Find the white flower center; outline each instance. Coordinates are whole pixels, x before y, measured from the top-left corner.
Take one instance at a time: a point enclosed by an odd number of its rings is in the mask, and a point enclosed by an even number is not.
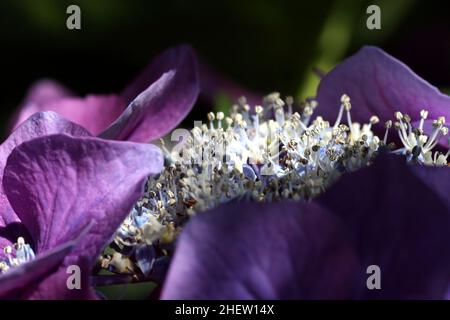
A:
[[[381,146],[389,150],[395,147],[387,143],[388,133],[393,121],[386,122],[386,132],[382,141],[373,132],[371,127],[379,122],[378,117],[372,116],[366,124],[354,123],[351,118],[351,102],[347,95],[342,96],[338,115],[333,125],[319,116],[313,117],[318,102],[311,100],[295,108],[292,97],[282,100],[277,92],[266,96],[262,105],[253,107],[254,113],[244,99],[240,99],[227,118],[223,112],[207,113],[208,123],[194,127],[184,139],[170,151],[162,144],[167,163],[164,172],[148,180],[146,193],[117,233],[116,243],[150,243],[158,239],[172,240],[191,215],[234,199],[243,199],[255,201],[276,201],[284,199],[307,200],[315,197],[323,192],[344,173],[370,165]],[[436,121],[435,129],[429,138],[423,134],[423,121],[418,129],[412,128],[409,117],[397,112],[395,125],[404,147],[393,152],[406,155],[409,161],[418,159],[419,163],[439,165],[446,164],[449,153],[436,155],[430,159],[430,154],[440,136],[447,133],[442,117]],[[423,111],[420,116],[425,120],[427,112]],[[345,117],[347,124],[341,123]],[[417,145],[420,149],[418,157],[417,152]]]

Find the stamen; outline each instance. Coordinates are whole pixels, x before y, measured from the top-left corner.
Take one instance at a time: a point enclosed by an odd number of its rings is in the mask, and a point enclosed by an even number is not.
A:
[[[305,126],[308,126],[310,118],[311,117],[313,113],[313,108],[308,105],[304,108],[303,113],[302,121]]]
[[[387,145],[387,141],[389,130],[392,126],[392,120],[389,120],[385,122],[385,126],[386,130],[384,135],[383,142],[384,145]]]
[[[277,106],[275,109],[275,116],[276,120],[281,127],[284,124],[285,120],[284,112],[282,108]]]
[[[444,118],[435,119],[433,132],[429,137],[423,133],[423,124],[428,115],[426,109],[420,112],[421,121],[415,129],[409,116],[400,112],[395,113],[395,127],[403,146],[395,151],[395,144],[388,142],[389,132],[394,122],[390,120],[385,122],[385,132],[382,140],[372,132],[372,127],[380,121],[374,114],[367,123],[352,122],[350,97],[342,94],[339,114],[333,126],[326,119],[314,115],[317,103],[314,99],[301,104],[303,108],[298,112],[292,111],[293,97],[287,97],[285,103],[276,92],[264,98],[262,106],[254,106],[255,115],[250,115],[250,108],[244,97],[239,100],[227,117],[223,112],[207,113],[209,124],[192,128],[192,136],[181,153],[169,151],[162,143],[162,148],[168,163],[161,174],[148,180],[146,192],[117,232],[114,243],[128,253],[132,247],[143,245],[159,245],[173,242],[191,216],[234,199],[244,199],[252,201],[279,201],[284,199],[303,200],[313,199],[322,193],[342,175],[370,165],[376,156],[381,145],[386,146],[387,151],[405,156],[407,161],[427,165],[446,165],[450,150],[445,154],[432,151],[441,136],[448,134]],[[10,267],[11,263],[7,260],[0,265],[0,271]],[[22,239],[18,240],[16,249],[21,250],[25,245]],[[348,126],[341,123],[345,109]],[[22,254],[22,260],[32,259],[32,255]],[[221,128],[224,119],[227,129]],[[282,108],[287,104],[287,112]],[[217,118],[217,128],[213,123]]]
[[[421,110],[420,113],[420,117],[419,130],[423,131],[424,120],[426,120],[428,116],[428,111],[426,110]]]
[[[370,119],[369,125],[368,126],[368,130],[371,130],[372,125],[375,124],[379,123],[379,118],[376,116],[372,116]]]
[[[408,140],[408,138],[406,135],[406,133],[402,122],[395,122],[394,126],[398,133],[399,137],[401,141],[408,149],[412,149],[413,147]],[[397,118],[398,120],[398,117]]]
[[[441,129],[445,123],[445,118],[443,117],[439,117],[438,119],[433,121],[433,128],[434,128],[430,139],[429,139],[424,147],[424,149],[428,150],[432,149],[431,147],[434,143],[438,137],[439,132],[441,132]]]
[[[227,124],[227,128],[231,128],[232,127],[233,119],[229,117],[226,117],[225,120]]]
[[[393,152],[397,154],[402,154],[407,156],[408,161],[416,162],[420,164],[431,165],[446,165],[448,156],[441,153],[432,151],[437,145],[441,137],[448,134],[448,128],[444,127],[445,121],[445,117],[440,117],[436,120],[433,121],[433,130],[430,136],[423,134],[423,124],[428,115],[427,110],[421,110],[420,115],[421,120],[419,124],[418,128],[414,128],[411,123],[411,118],[407,115],[396,111],[395,116],[398,121],[395,125],[400,139],[404,147]],[[405,128],[409,128],[407,133]]]
[[[214,122],[215,116],[213,112],[209,112],[207,115],[208,121],[209,119],[210,129],[212,130],[214,129],[213,120]]]
[[[294,102],[294,100],[292,96],[287,96],[286,99],[286,103],[288,107],[288,110],[287,115],[289,119],[291,118],[293,110],[292,106]]]
[[[354,130],[353,124],[352,123],[351,116],[350,112],[351,108],[350,98],[345,94],[341,97],[341,101],[346,112],[347,116],[347,122],[350,129],[350,131],[353,137],[355,135]]]
[[[262,106],[257,105],[256,107],[255,105],[255,112],[256,114],[254,118],[254,124],[256,131],[257,135],[255,136],[258,136],[259,130],[259,126],[260,118],[263,112],[264,111]]]
[[[222,121],[224,118],[224,113],[222,112],[218,112],[216,116],[216,117],[218,121],[218,127],[219,129],[222,128]]]
[[[341,98],[341,103],[339,111],[337,118],[333,127],[336,128],[338,127],[341,121],[344,109],[344,102],[347,101],[348,101],[348,96],[344,94]]]

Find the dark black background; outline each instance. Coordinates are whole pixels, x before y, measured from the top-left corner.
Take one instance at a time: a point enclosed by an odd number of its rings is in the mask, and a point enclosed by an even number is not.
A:
[[[79,94],[118,92],[162,49],[182,42],[192,44],[200,58],[245,87],[264,93],[277,90],[285,94],[301,95],[300,89],[312,66],[324,57],[328,64],[335,64],[365,44],[377,45],[407,63],[422,77],[444,89],[450,86],[450,22],[448,5],[443,1],[393,0],[378,1],[346,0],[285,1],[279,0],[214,1],[210,0],[187,1],[177,0],[155,1],[79,0],[2,0],[0,4],[1,80],[0,107],[0,125],[4,129],[10,115],[20,102],[29,86],[34,80],[44,77],[55,78]],[[382,14],[382,30],[370,31],[365,27],[366,9],[369,4],[379,4]],[[71,4],[80,5],[82,13],[82,30],[72,32],[66,28],[66,7]],[[341,30],[347,42],[335,37],[320,43],[321,34],[331,20],[331,29]]]

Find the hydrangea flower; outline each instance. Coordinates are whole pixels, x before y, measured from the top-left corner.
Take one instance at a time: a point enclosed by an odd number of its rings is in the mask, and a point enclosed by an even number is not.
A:
[[[139,196],[139,191],[120,188],[110,196],[124,205],[111,223],[105,212],[119,209],[108,202],[106,208],[95,200],[73,207],[74,199],[92,196],[83,190],[95,181],[90,179],[96,153],[86,151],[105,148],[114,154],[107,142],[89,136],[85,129],[78,138],[62,135],[37,138],[20,144],[12,153],[6,165],[3,186],[11,207],[3,216],[4,223],[8,238],[0,238],[7,246],[2,267],[7,270],[2,289],[21,297],[49,297],[50,288],[61,296],[74,297],[65,287],[65,268],[72,263],[81,264],[84,270],[92,269],[102,248],[109,241],[116,252],[111,256],[105,255],[96,263],[118,273],[131,273],[137,279],[164,278],[164,267],[154,268],[166,264],[176,244],[175,254],[161,295],[166,299],[210,299],[445,298],[450,288],[449,232],[450,228],[449,201],[445,191],[449,189],[448,151],[443,149],[442,139],[448,132],[445,118],[447,97],[412,73],[407,67],[377,48],[366,47],[324,77],[316,99],[298,105],[290,96],[283,100],[278,93],[269,94],[260,105],[252,106],[242,98],[228,116],[221,112],[207,114],[208,122],[183,133],[183,140],[170,151],[163,145],[165,167],[161,173],[148,179],[145,192],[128,215],[123,213]],[[140,128],[142,111],[149,101],[157,101],[165,81],[153,91],[142,78],[134,92],[124,95],[131,97],[144,90],[152,93],[139,95],[118,119],[101,133],[101,137],[145,141],[148,134]],[[80,222],[73,224],[67,213],[74,208],[79,216],[85,218],[87,212],[100,212],[98,223],[108,222],[105,231]],[[370,290],[367,286],[367,268],[372,265],[379,266],[382,274],[382,290]],[[67,177],[68,193],[50,187],[42,189],[36,181],[58,181],[61,175]],[[107,161],[108,176],[100,170],[97,181],[115,182],[122,173]],[[144,179],[143,168],[150,160],[133,159],[129,170],[136,179]],[[53,225],[50,220],[69,222],[61,238],[48,231]],[[36,264],[37,276],[23,277],[24,271]],[[54,96],[57,102],[64,93],[50,90],[44,96]],[[92,291],[86,286],[80,297],[92,297]],[[36,162],[30,161],[40,150],[42,154]],[[77,179],[81,176],[84,188],[79,188]],[[160,78],[170,77],[171,72],[165,72]],[[57,205],[47,206],[50,198]],[[111,143],[118,149],[126,145]],[[410,106],[416,102],[430,105]],[[126,187],[137,185],[133,179]],[[18,229],[22,234],[12,240]],[[398,136],[389,134],[394,128]],[[25,204],[23,194],[31,202]],[[100,186],[100,191],[111,186]],[[400,146],[390,143],[394,139]]]
[[[130,246],[162,240],[174,239],[190,216],[235,199],[272,202],[285,199],[302,200],[313,199],[324,192],[346,172],[352,172],[370,165],[380,150],[387,149],[392,153],[405,155],[408,162],[439,166],[447,165],[450,151],[444,153],[434,150],[437,143],[437,135],[428,136],[418,128],[413,128],[410,121],[405,120],[406,116],[399,112],[395,114],[397,118],[395,126],[402,126],[398,133],[403,141],[403,135],[409,132],[409,136],[418,146],[411,147],[408,143],[402,148],[395,148],[388,140],[389,126],[381,139],[372,131],[380,124],[377,116],[370,117],[369,123],[361,124],[352,120],[352,104],[348,95],[342,95],[338,117],[331,123],[320,116],[314,117],[314,113],[320,108],[315,101],[311,101],[301,107],[294,105],[292,99],[283,100],[275,93],[265,98],[263,106],[255,106],[255,114],[250,114],[250,105],[242,104],[227,118],[222,112],[208,114],[209,123],[185,132],[182,144],[170,151],[163,147],[167,164],[162,174],[148,180],[146,193],[129,218],[120,228],[116,242]],[[435,129],[441,133],[447,129],[439,117]],[[264,110],[271,110],[274,115],[272,119],[263,118]]]
[[[142,193],[142,186],[148,176],[159,172],[164,164],[160,149],[150,144],[111,141],[92,137],[84,128],[62,118],[54,112],[38,112],[20,125],[0,147],[0,169],[2,181],[0,196],[1,211],[0,218],[0,298],[38,298],[50,299],[95,297],[89,286],[89,274],[101,251]],[[77,265],[81,268],[83,277],[82,290],[69,290],[66,284],[67,277],[66,266]]]
[[[394,270],[419,260],[420,249],[427,242],[436,244],[448,239],[448,208],[445,198],[442,204],[443,183],[437,180],[446,174],[450,150],[441,149],[439,142],[448,132],[445,119],[438,111],[443,105],[430,105],[428,110],[417,108],[417,116],[400,109],[378,108],[385,112],[373,113],[367,110],[368,104],[361,104],[361,94],[356,99],[334,88],[348,80],[344,77],[341,82],[336,77],[328,89],[323,83],[318,92],[324,106],[312,99],[298,106],[290,96],[284,100],[276,93],[266,96],[262,105],[253,107],[242,99],[228,117],[221,112],[208,114],[209,123],[193,128],[172,152],[163,147],[167,165],[161,175],[149,179],[146,193],[118,233],[114,242],[138,247],[143,243],[161,245],[175,240],[181,234],[172,268],[163,297],[208,298],[232,297],[236,298],[365,297],[365,293],[355,292],[353,285],[361,285],[361,271],[371,255],[378,255],[375,263],[386,269],[390,286],[383,297],[442,297],[448,285],[447,258],[430,251],[429,261],[406,275],[404,282],[396,279]],[[336,292],[322,290],[323,285],[309,283],[305,275],[299,283],[293,282],[287,291],[281,290],[291,275],[274,279],[277,285],[271,283],[271,276],[264,273],[277,269],[269,263],[262,271],[256,267],[264,252],[271,260],[278,250],[258,246],[262,241],[275,242],[282,248],[286,246],[283,242],[299,242],[310,225],[319,229],[324,228],[324,241],[305,244],[324,249],[323,259],[334,259],[332,250],[326,249],[336,241],[355,248],[344,252],[347,260],[343,261],[336,252],[344,270],[336,273],[326,268],[316,270],[331,276],[330,283],[336,283]],[[396,243],[396,250],[404,249],[411,253],[411,260],[407,257],[396,265],[393,253],[382,258],[377,249],[377,237],[372,230],[363,228],[373,239],[359,239],[355,226],[362,221],[373,221],[370,225],[388,235],[393,223],[408,236],[408,241]],[[396,199],[401,203],[422,193],[427,207],[435,207],[427,201],[436,201],[436,217],[431,217],[430,228],[424,228],[424,236],[415,242],[411,238],[416,226],[410,226],[404,211],[397,213],[390,211],[403,209],[393,205]],[[362,53],[375,55],[380,67],[364,74],[385,80],[399,75],[398,87],[402,87],[401,81],[415,75],[402,64],[375,48],[364,48]],[[352,202],[349,198],[364,189],[357,178],[365,172],[365,183],[380,187],[377,178],[391,181],[379,171],[385,166],[397,183],[391,186],[399,192],[380,193],[385,200],[379,200],[375,189],[360,195],[361,202]],[[289,247],[288,260],[298,255],[300,261],[291,263],[301,270],[311,268],[302,252],[314,254],[314,249],[299,247],[297,251]],[[195,220],[210,219],[200,227],[188,227],[191,217],[204,211],[210,211],[211,219],[205,214]],[[235,239],[242,239],[248,246],[242,245],[235,240],[237,253],[223,245],[224,233]],[[353,204],[356,217],[345,219],[346,211],[340,210],[340,200]],[[437,90],[420,80],[422,91],[416,90],[417,95],[432,95]],[[403,155],[392,160],[391,155],[367,170],[382,152]],[[235,278],[235,287],[220,266],[223,259]],[[355,280],[345,272],[356,261],[359,276]],[[411,201],[404,207],[422,214],[425,208]],[[265,228],[267,234],[258,230],[265,222],[280,234],[279,239]],[[294,216],[299,210],[316,214],[318,220]],[[222,250],[215,260],[211,258],[216,241],[221,241]],[[193,285],[197,273],[208,275],[196,290]],[[286,214],[287,223],[277,221],[282,214],[272,216],[271,211],[293,212]],[[413,276],[424,273],[417,286],[407,287]],[[340,93],[331,102],[322,98],[327,91]],[[338,291],[347,280],[352,283],[350,290]],[[272,204],[294,199],[302,204]],[[332,116],[322,117],[322,108],[326,116],[332,107],[335,111]],[[229,202],[241,201],[246,204],[226,206]],[[188,269],[192,276],[192,282],[184,278]],[[368,219],[365,215],[380,218],[379,223]],[[217,291],[211,287],[222,275],[224,280],[218,280]],[[434,173],[432,179],[426,178],[427,169]],[[406,193],[400,188],[403,183],[409,184]],[[428,284],[428,275],[439,290]],[[443,265],[443,269],[429,267],[436,263]],[[328,197],[336,200],[317,204]],[[249,280],[256,288],[245,288]],[[323,82],[329,81],[340,65]],[[247,204],[247,202],[264,202],[264,205]],[[402,144],[398,147],[390,141],[394,139]],[[397,130],[397,140],[389,131]],[[352,176],[357,182],[345,183]],[[353,63],[342,63],[350,69]],[[386,217],[381,218],[383,212],[391,213]],[[252,275],[253,267],[260,276]],[[307,204],[304,200],[313,200],[314,204]],[[193,261],[185,257],[185,253],[192,256]],[[435,221],[437,234],[432,233]],[[202,229],[211,228],[211,235]],[[246,270],[240,279],[239,270]],[[379,124],[380,119],[386,120],[383,126]],[[200,267],[205,259],[212,260]],[[385,63],[387,69],[386,74],[382,72]],[[420,226],[426,222],[418,218]],[[292,232],[288,234],[288,226],[292,226]],[[192,288],[183,292],[185,285]],[[433,130],[427,130],[430,122]],[[426,169],[421,165],[434,166]],[[390,240],[396,240],[393,233]],[[227,296],[229,284],[231,293]]]
[[[139,142],[147,142],[161,137],[179,124],[192,108],[197,98],[199,91],[199,83],[196,57],[192,49],[186,45],[182,45],[168,49],[155,58],[151,64],[119,95],[89,95],[84,98],[73,96],[70,91],[54,81],[48,80],[42,80],[33,85],[11,123],[11,127],[15,128],[33,114],[40,111],[53,111],[74,122],[84,127],[92,134],[103,138]]]

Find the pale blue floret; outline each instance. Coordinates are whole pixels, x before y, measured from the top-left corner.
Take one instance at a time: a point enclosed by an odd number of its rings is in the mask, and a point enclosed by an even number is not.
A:
[[[35,254],[33,250],[29,244],[24,244],[22,247],[17,250],[16,251],[16,259],[21,263],[27,262],[34,259],[35,258]]]
[[[0,274],[7,272],[9,269],[20,266],[22,264],[30,261],[35,259],[35,254],[33,250],[29,244],[25,243],[25,238],[19,237],[14,245],[10,246],[4,248],[4,252],[6,256],[4,260],[0,260]]]

